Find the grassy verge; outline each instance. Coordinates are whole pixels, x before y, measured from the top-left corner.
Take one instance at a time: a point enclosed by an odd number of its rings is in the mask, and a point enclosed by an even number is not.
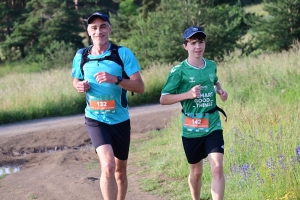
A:
[[[0,103],[0,124],[4,124],[26,120],[57,116],[66,116],[68,115],[84,113],[85,103],[85,95],[76,93],[72,85],[71,70],[70,68],[61,68],[57,69],[47,70],[42,72],[26,73],[11,73],[5,76],[0,79]],[[160,95],[161,89],[164,83],[164,79],[171,67],[167,65],[163,68],[158,65],[154,65],[149,69],[144,70],[141,74],[145,84],[145,94],[139,94],[135,93],[133,97],[128,92],[130,106],[152,103],[157,103]]]
[[[299,51],[286,53],[262,56],[255,59],[246,59],[220,65],[218,71],[219,78],[224,88],[229,94],[229,100],[224,103],[218,99],[219,106],[226,110],[228,117],[228,123],[223,122],[224,131],[225,147],[224,170],[226,181],[225,199],[261,200],[259,199],[279,200],[288,199],[292,200],[300,199],[300,153],[300,140],[299,136],[300,120],[300,81],[300,70],[298,66],[300,62]],[[181,130],[180,121],[180,116],[175,116],[165,130],[149,132],[147,139],[133,141],[131,151],[133,155],[135,164],[142,167],[138,173],[145,177],[141,181],[143,190],[158,194],[168,199],[190,199],[190,195],[187,180],[189,169],[182,147],[180,135]],[[211,173],[208,162],[205,161],[201,199],[211,199],[210,190]]]

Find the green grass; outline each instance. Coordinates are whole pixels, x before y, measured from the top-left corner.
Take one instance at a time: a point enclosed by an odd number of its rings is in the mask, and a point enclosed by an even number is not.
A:
[[[11,72],[0,79],[0,103],[0,124],[4,124],[27,120],[49,117],[60,116],[64,116],[84,113],[85,103],[85,95],[77,93],[72,85],[71,68],[64,67],[58,69],[44,70],[43,72],[25,73],[24,72],[20,73]],[[129,106],[142,105],[142,104],[157,103],[160,95],[160,91],[164,83],[164,78],[172,66],[166,66],[162,68],[158,65],[153,65],[151,69],[147,69],[140,73],[145,83],[145,94],[139,94],[135,93],[132,97],[130,92],[128,92],[129,102]],[[5,67],[0,69],[5,69]]]
[[[38,199],[38,195],[31,195],[27,198],[32,199]]]
[[[267,199],[271,200],[300,199],[300,155],[296,155],[295,148],[300,147],[299,131],[300,123],[300,81],[300,71],[299,67],[300,59],[300,50],[278,54],[264,55],[257,58],[240,59],[234,62],[219,64],[218,73],[219,80],[229,95],[228,101],[224,103],[217,99],[219,106],[226,110],[228,117],[228,122],[223,122],[225,146],[224,171],[226,180],[225,199],[235,199],[256,200]],[[133,142],[131,152],[135,158],[135,164],[143,168],[138,173],[145,177],[141,183],[145,191],[159,194],[167,199],[191,199],[187,181],[189,169],[182,146],[180,135],[181,130],[180,115],[174,117],[166,129],[159,131],[153,131],[149,133],[147,139],[141,139]],[[201,199],[211,199],[210,190],[211,173],[207,160],[204,165],[203,185]]]
[[[93,160],[92,162],[87,165],[86,169],[89,170],[93,170],[99,168],[99,161],[97,160]]]
[[[1,179],[7,176],[7,174],[2,174],[1,176],[0,174],[0,179]]]

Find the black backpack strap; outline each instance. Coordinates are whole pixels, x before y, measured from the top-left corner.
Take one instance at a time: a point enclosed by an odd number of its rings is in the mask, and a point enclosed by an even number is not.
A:
[[[106,59],[111,60],[115,62],[121,66],[122,68],[122,78],[129,79],[130,79],[126,73],[124,68],[124,64],[118,52],[118,49],[122,46],[118,46],[115,44],[111,43],[111,47],[110,48],[111,54],[110,56],[105,56],[104,58],[106,57]],[[134,95],[134,92],[131,92],[132,96]],[[124,88],[123,91],[123,93],[125,93],[127,92],[124,92]]]
[[[225,117],[225,122],[227,122],[227,116],[224,110],[216,105],[217,106],[212,109],[206,112],[207,113],[215,113],[213,112],[218,111],[222,113]],[[186,115],[186,114],[182,108],[181,112]]]
[[[83,67],[85,63],[89,62],[90,58],[89,60],[88,56],[90,53],[91,47],[92,49],[92,45],[89,46],[83,50],[81,59],[80,68],[83,78],[81,81],[84,80],[84,72]]]
[[[125,73],[125,77],[123,75],[123,78],[127,78],[129,79],[129,78],[125,72],[124,68],[124,64],[118,52],[118,49],[122,46],[118,46],[115,44],[111,43],[110,52],[112,53],[108,56],[105,56],[107,60],[111,60],[113,61],[122,67],[122,73]]]

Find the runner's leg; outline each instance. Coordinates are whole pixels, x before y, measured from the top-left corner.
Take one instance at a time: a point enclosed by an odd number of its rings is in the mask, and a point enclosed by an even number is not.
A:
[[[211,191],[213,199],[214,200],[223,200],[224,196],[225,185],[225,181],[223,171],[223,154],[221,153],[210,153],[208,156],[209,161],[210,163],[212,175]]]
[[[203,160],[201,160],[201,161],[195,164],[190,164],[190,174],[188,178],[188,181],[192,198],[194,200],[198,200],[200,199],[201,185],[202,184],[201,179],[203,171]]]
[[[127,173],[127,160],[120,160],[117,158],[115,158],[116,167],[115,174],[115,178],[117,183],[118,189],[118,195],[117,200],[124,200],[126,196],[128,186]]]
[[[100,189],[101,189],[104,200],[115,200],[117,199],[118,189],[115,177],[116,163],[115,163],[113,151],[111,145],[107,144],[98,147],[96,150],[99,157],[101,167],[100,184]]]

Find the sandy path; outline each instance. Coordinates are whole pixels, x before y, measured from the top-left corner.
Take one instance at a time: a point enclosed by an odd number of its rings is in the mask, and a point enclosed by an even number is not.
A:
[[[0,165],[15,165],[20,166],[22,170],[19,172],[10,174],[4,178],[0,180],[0,200],[42,199],[44,200],[66,199],[78,199],[85,200],[102,199],[99,187],[99,178],[100,172],[96,155],[93,148],[87,147],[77,150],[77,147],[88,145],[90,141],[85,129],[83,115],[77,115],[75,116],[50,118],[0,126]],[[176,113],[180,113],[180,104],[170,105],[171,106],[151,105],[130,108],[132,132],[132,139],[143,137],[145,132],[155,129],[160,129],[165,128],[170,117]],[[127,200],[161,200],[164,198],[141,191],[139,181],[142,177],[138,176],[139,167],[133,164],[130,160],[135,160],[130,155],[128,163],[129,186]],[[49,153],[50,150],[55,152]]]

